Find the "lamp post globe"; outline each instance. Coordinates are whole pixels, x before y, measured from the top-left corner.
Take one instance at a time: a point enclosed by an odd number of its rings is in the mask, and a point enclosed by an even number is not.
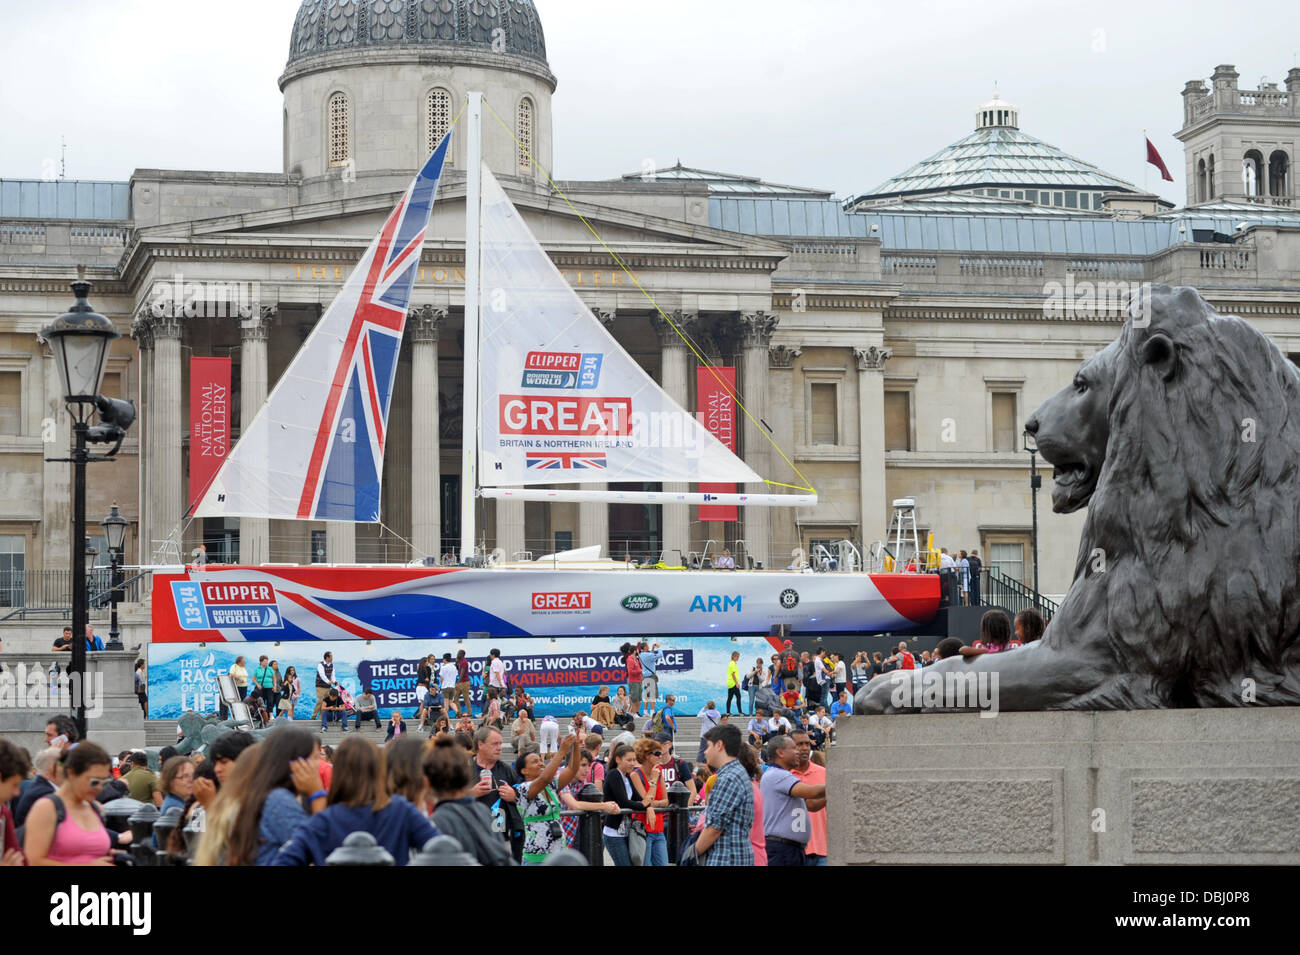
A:
[[[94,411],[111,345],[121,335],[109,319],[95,311],[88,301],[91,283],[79,279],[71,285],[76,299],[69,311],[58,317],[42,331],[40,336],[49,346],[55,360],[69,412],[76,422],[85,422]]]

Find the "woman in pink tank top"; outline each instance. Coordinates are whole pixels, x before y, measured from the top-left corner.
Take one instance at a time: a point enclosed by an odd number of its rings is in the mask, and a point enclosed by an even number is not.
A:
[[[64,819],[59,823],[57,807],[52,797],[42,798],[35,803],[28,815],[24,849],[29,865],[112,865],[111,839],[94,801],[103,785],[112,779],[110,758],[104,750],[93,743],[81,742],[69,751],[65,760],[66,779],[54,795],[64,806]]]

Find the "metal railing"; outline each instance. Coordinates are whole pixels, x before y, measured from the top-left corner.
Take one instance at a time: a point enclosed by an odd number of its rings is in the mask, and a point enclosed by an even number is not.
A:
[[[68,570],[46,570],[0,571],[0,620],[25,616],[29,613],[50,613],[62,616],[71,616],[72,573]],[[95,567],[88,577],[88,605],[92,611],[108,609],[112,587],[111,570],[107,567]],[[135,576],[124,581],[119,604],[139,601],[140,576]]]
[[[1038,610],[1046,621],[1050,621],[1059,608],[1057,604],[1047,599],[1021,582],[1003,573],[994,567],[985,567],[981,573],[981,604],[997,605],[1006,608],[1013,616],[1025,609],[1033,608]]]

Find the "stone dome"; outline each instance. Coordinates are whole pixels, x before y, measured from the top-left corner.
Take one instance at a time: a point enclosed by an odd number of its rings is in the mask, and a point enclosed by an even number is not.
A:
[[[286,70],[308,59],[341,52],[384,49],[403,50],[439,49],[444,50],[470,49],[486,53],[505,53],[525,58],[548,68],[542,25],[532,0],[302,0],[293,28]]]

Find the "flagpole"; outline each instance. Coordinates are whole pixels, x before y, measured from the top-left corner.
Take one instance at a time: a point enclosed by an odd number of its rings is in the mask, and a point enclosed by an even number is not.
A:
[[[479,357],[480,290],[479,285],[481,245],[480,228],[481,206],[481,118],[482,92],[470,92],[468,96],[467,147],[466,242],[464,298],[464,358],[462,428],[462,476],[460,494],[461,535],[460,558],[462,563],[469,563],[474,557],[476,532],[475,523],[477,450],[479,399],[478,387]]]

